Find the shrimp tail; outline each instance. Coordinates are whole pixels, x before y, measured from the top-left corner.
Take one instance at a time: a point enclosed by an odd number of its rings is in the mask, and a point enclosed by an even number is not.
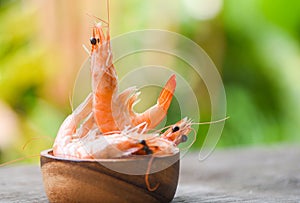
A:
[[[141,100],[139,99],[138,98],[139,94],[140,96],[140,92],[136,92],[129,98],[128,102],[127,106],[128,104],[128,109],[130,109],[129,113],[130,113],[131,116],[135,116],[135,111],[134,113],[133,108],[135,105],[136,104]]]
[[[162,107],[165,111],[167,111],[171,103],[172,99],[176,86],[176,76],[174,73],[170,78],[166,84],[164,88],[160,94],[160,95],[157,101],[158,105]]]
[[[140,114],[135,113],[132,108],[138,102],[137,97],[139,93],[134,94],[129,100],[128,105],[129,110],[131,117],[132,126],[136,126],[142,123],[146,123],[144,124],[147,125],[147,129],[149,130],[154,128],[163,120],[167,113],[169,107],[171,103],[176,86],[176,76],[174,73],[167,82],[159,96],[156,104],[144,112]],[[146,126],[140,126],[143,128]]]

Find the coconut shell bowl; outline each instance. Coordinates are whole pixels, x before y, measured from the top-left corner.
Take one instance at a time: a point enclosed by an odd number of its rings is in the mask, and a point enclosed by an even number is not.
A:
[[[179,172],[179,153],[170,156],[156,157],[137,155],[133,157],[113,159],[68,159],[53,156],[52,149],[41,152],[40,161],[45,191],[50,202],[144,202],[170,202],[173,198],[175,194],[178,182]],[[152,192],[146,184],[146,172],[150,165],[150,169],[148,177],[148,182],[154,190]]]

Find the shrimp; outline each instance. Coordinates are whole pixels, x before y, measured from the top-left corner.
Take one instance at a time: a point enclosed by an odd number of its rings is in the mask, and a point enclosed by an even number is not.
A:
[[[100,131],[104,134],[108,132],[121,130],[128,126],[134,127],[144,122],[148,129],[153,129],[161,122],[166,115],[171,102],[176,85],[176,76],[172,75],[161,92],[156,104],[144,112],[140,114],[133,111],[133,106],[137,103],[137,99],[139,94],[134,88],[130,88],[119,94],[118,93],[118,85],[117,80],[118,80],[115,68],[112,61],[112,53],[110,43],[109,27],[105,36],[101,22],[94,26],[92,38],[90,40],[92,45],[91,52],[91,67],[93,99],[93,109],[95,122],[96,122]]]
[[[134,134],[134,131],[126,129],[122,132],[118,132],[107,135],[109,136],[105,136],[98,130],[97,126],[89,129],[87,133],[82,133],[84,128],[83,126],[90,126],[91,120],[92,116],[88,114],[90,108],[91,101],[91,97],[88,97],[72,114],[67,117],[61,126],[58,133],[54,143],[53,150],[53,154],[58,157],[71,158],[87,159],[102,158],[113,158],[125,156],[130,154],[142,148],[142,145],[135,139],[130,138],[127,134]],[[76,130],[79,123],[84,117],[86,120],[81,126],[78,131]]]
[[[172,127],[160,136],[156,133],[150,134],[146,134],[140,131],[141,126],[145,126],[144,122],[133,128],[127,127],[122,131],[111,133],[105,137],[97,128],[92,129],[86,134],[80,137],[73,136],[76,134],[76,127],[81,118],[85,116],[86,112],[86,108],[88,103],[86,99],[85,105],[80,106],[69,116],[68,116],[60,129],[53,148],[53,152],[55,156],[69,158],[91,159],[108,158],[117,158],[135,155],[146,155],[153,154],[158,155],[173,154],[178,152],[178,144],[187,140],[187,135],[190,131],[190,125],[188,119],[183,119],[174,126],[180,126],[182,129],[174,131],[174,127]],[[172,139],[168,138],[172,137]]]
[[[134,154],[136,154],[140,155],[153,154],[161,155],[159,154],[173,154],[177,152],[178,152],[179,148],[177,146],[181,143],[186,142],[188,138],[188,135],[191,131],[191,127],[192,123],[190,119],[185,118],[173,125],[158,137],[151,137],[147,139],[141,141],[141,143],[145,146]]]
[[[136,102],[138,94],[135,88],[130,88],[119,94],[118,95],[117,76],[112,60],[109,32],[105,36],[101,24],[96,24],[93,30],[93,36],[90,40],[92,44],[91,57],[92,93],[87,97],[85,101],[74,110],[72,114],[68,116],[62,124],[57,134],[53,147],[53,153],[58,156],[82,158],[90,158],[95,157],[99,158],[110,157],[119,157],[139,151],[145,146],[141,143],[137,142],[137,138],[129,138],[128,132],[134,132],[127,129],[143,129],[143,134],[149,129],[155,127],[165,116],[171,102],[176,85],[175,75],[171,76],[161,93],[158,99],[157,104],[152,107],[141,114],[135,113],[132,108]],[[117,117],[116,112],[120,114]]]
[[[117,93],[117,76],[115,68],[112,62],[112,56],[110,44],[110,40],[109,29],[105,37],[101,23],[99,23],[94,26],[93,31],[93,36],[90,41],[92,45],[91,52],[91,70],[92,80],[93,102],[93,107],[94,117],[99,129],[103,133],[119,130],[120,129],[116,126],[112,112],[112,101],[116,99]]]
[[[133,107],[138,101],[139,92],[133,87],[127,89],[121,93],[118,93],[118,77],[112,59],[112,54],[110,42],[109,23],[102,20],[102,22],[95,24],[90,41],[92,46],[90,55],[91,59],[92,92],[81,105],[76,108],[74,112],[65,119],[58,132],[53,148],[54,155],[67,157],[84,158],[112,158],[136,154],[146,153],[146,154],[166,151],[170,152],[175,150],[178,142],[179,138],[175,140],[176,135],[171,134],[175,139],[164,136],[157,136],[160,134],[153,134],[152,138],[148,141],[140,141],[140,136],[150,138],[151,136],[145,133],[150,129],[155,128],[163,119],[166,115],[172,99],[176,86],[176,76],[172,75],[161,92],[156,104],[141,114],[134,112]],[[104,27],[108,27],[104,35]],[[106,24],[102,27],[102,23]],[[147,150],[147,146],[151,147]]]
[[[72,141],[72,140],[75,133],[76,135],[77,127],[81,121],[85,118],[91,113],[92,105],[92,94],[89,94],[83,103],[82,103],[65,119],[60,128],[57,134],[55,141],[54,140],[53,151],[54,155],[61,154],[65,154],[65,146]]]
[[[64,154],[56,154],[56,156],[61,156],[67,158],[91,159],[108,158],[114,158],[125,157],[142,148],[138,141],[129,138],[123,133],[116,133],[105,136],[99,133],[98,129],[95,129],[82,138],[72,140],[64,146]]]
[[[173,142],[176,146],[181,143],[184,142],[186,142],[188,138],[187,136],[191,131],[191,129],[192,121],[185,117],[185,118],[181,120],[175,124],[170,128],[164,132],[161,136],[163,138]]]

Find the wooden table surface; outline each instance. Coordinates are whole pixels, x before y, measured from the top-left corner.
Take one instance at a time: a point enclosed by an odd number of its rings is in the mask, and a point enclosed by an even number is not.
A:
[[[198,162],[198,152],[189,153],[181,160],[181,172],[179,184],[176,195],[173,202],[252,202],[300,202],[300,146],[277,146],[279,147],[259,148],[249,148],[218,150],[213,153],[208,159],[203,162]],[[39,166],[33,165],[18,166],[14,165],[0,168],[0,202],[47,202],[43,187]]]

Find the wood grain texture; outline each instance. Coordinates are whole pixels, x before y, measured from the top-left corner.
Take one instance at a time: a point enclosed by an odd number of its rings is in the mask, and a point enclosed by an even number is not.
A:
[[[149,162],[153,156],[137,156],[129,158],[116,159],[80,160],[76,159],[74,160],[59,158],[52,155],[52,151],[46,150],[41,154],[41,166],[45,191],[50,202],[64,203],[65,202],[129,202],[142,202],[146,203],[165,202],[170,202],[173,198],[175,194],[178,182],[179,170],[179,154],[161,157],[153,157],[150,169],[155,170],[156,168],[163,167],[158,171],[150,171],[149,177],[149,181],[154,186],[159,183],[158,188],[153,191],[149,191],[146,186],[145,177]],[[120,171],[126,171],[134,174],[128,174],[120,173]]]
[[[181,171],[178,188],[173,202],[247,202],[251,203],[266,202],[300,202],[300,146],[278,146],[280,147],[262,148],[249,148],[243,149],[221,150],[215,151],[211,157],[203,162],[198,162],[198,153],[188,153],[181,161]],[[44,191],[41,172],[38,166],[9,166],[0,168],[0,202],[48,202]]]

